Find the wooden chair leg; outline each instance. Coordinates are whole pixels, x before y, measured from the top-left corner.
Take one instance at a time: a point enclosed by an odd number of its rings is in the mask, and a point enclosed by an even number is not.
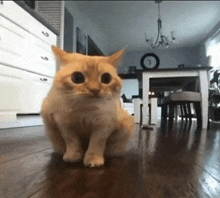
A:
[[[183,106],[184,105],[180,104],[181,116],[182,121],[184,117],[184,113]]]
[[[192,120],[192,116],[190,103],[187,103],[188,115],[188,117],[191,123]]]
[[[169,127],[170,129],[173,125],[174,111],[174,106],[176,106],[172,103],[170,103],[169,108]]]
[[[184,117],[187,121],[188,116],[186,106],[187,105],[183,104],[184,116]]]
[[[143,104],[140,104],[140,125],[142,125],[142,121],[143,111]]]
[[[135,123],[140,123],[140,118],[141,120],[140,115],[140,106],[142,102],[142,99],[138,98],[134,98],[136,99],[133,99],[134,109],[134,113]]]
[[[176,122],[178,119],[178,106],[177,104],[174,108],[174,115]]]
[[[164,122],[167,118],[167,104],[162,104],[162,112],[161,113],[162,119]]]
[[[202,122],[201,107],[200,102],[195,102],[194,105],[196,113],[197,121],[197,128],[201,129],[202,127]]]

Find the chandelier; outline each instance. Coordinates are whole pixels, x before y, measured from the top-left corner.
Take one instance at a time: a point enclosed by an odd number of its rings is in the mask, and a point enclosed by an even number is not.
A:
[[[153,43],[153,38],[151,38],[147,37],[147,35],[145,32],[145,39],[148,44],[153,48],[156,48],[160,46],[160,45],[166,48],[168,48],[170,45],[171,44],[175,41],[175,38],[174,31],[171,31],[171,36],[172,40],[170,41],[164,34],[163,36],[162,29],[162,20],[160,16],[160,7],[159,3],[160,4],[162,0],[155,0],[155,3],[159,4],[158,5],[158,21],[157,19],[158,27],[158,35],[155,43]]]

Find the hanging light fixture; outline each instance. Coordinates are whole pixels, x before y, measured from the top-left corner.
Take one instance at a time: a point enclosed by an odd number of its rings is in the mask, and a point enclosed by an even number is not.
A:
[[[148,44],[151,45],[152,48],[156,48],[160,46],[160,45],[166,48],[168,48],[170,45],[171,44],[175,41],[175,38],[174,31],[171,31],[171,36],[172,40],[170,41],[164,34],[163,36],[162,29],[162,20],[160,16],[160,3],[163,1],[161,0],[155,0],[155,3],[159,4],[158,5],[158,21],[157,19],[158,27],[158,35],[155,43],[153,43],[153,38],[151,38],[147,37],[147,35],[145,32],[145,39]]]

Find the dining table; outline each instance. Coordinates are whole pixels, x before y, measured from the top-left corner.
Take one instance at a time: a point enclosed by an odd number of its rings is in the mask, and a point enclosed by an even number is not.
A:
[[[148,109],[149,96],[149,92],[157,92],[174,91],[182,89],[192,83],[197,81],[199,85],[199,90],[198,90],[201,94],[201,101],[202,127],[204,129],[206,129],[208,125],[208,106],[209,84],[209,71],[213,68],[209,66],[203,66],[197,67],[190,66],[192,67],[176,68],[172,68],[150,69],[146,70],[138,69],[134,72],[141,80],[143,92],[143,96],[142,119],[142,127],[146,127],[149,126]]]

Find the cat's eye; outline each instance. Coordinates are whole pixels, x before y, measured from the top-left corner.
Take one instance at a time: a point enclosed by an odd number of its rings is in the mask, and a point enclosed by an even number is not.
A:
[[[102,74],[101,78],[101,82],[105,84],[109,84],[111,82],[112,78],[110,74],[109,73],[106,73]]]
[[[84,83],[85,82],[85,78],[83,74],[80,72],[74,72],[72,75],[72,81],[77,84]]]

